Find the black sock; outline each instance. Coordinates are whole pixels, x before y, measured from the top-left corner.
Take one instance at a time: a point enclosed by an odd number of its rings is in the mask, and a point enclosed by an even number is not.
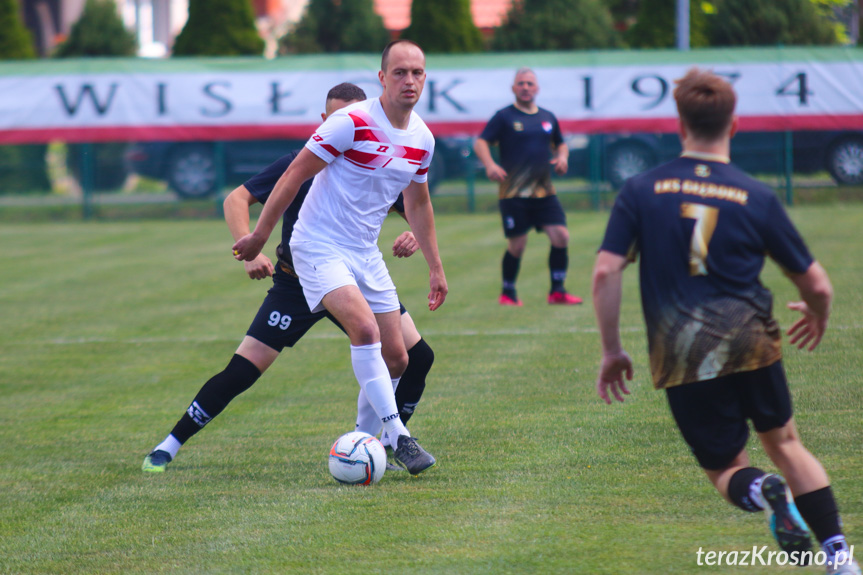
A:
[[[409,363],[401,378],[395,393],[395,397],[400,417],[403,423],[407,422],[411,417],[422,396],[426,383],[426,377],[430,370],[434,361],[434,352],[424,340],[420,339],[408,352]]]
[[[801,515],[817,538],[821,543],[837,535],[842,535],[841,521],[837,505],[830,486],[795,497],[795,503]]]
[[[225,369],[208,380],[200,390],[186,412],[177,423],[171,433],[182,445],[220,413],[236,396],[250,388],[261,375],[257,367],[247,359],[235,354]]]
[[[728,496],[732,503],[738,507],[748,512],[757,512],[763,510],[752,501],[750,494],[750,485],[756,480],[766,475],[765,471],[752,467],[748,467],[741,469],[734,473],[729,482],[728,489]]]
[[[568,267],[568,247],[559,248],[552,246],[550,250],[548,262],[549,266],[551,282],[551,292],[565,292],[564,283],[566,278]]]
[[[517,299],[515,286],[520,266],[520,258],[513,255],[507,250],[504,255],[502,263],[502,284],[503,286],[502,293],[514,299]]]

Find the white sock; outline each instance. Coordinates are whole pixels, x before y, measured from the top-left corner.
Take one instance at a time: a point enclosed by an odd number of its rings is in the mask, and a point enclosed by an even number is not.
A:
[[[828,565],[834,563],[838,560],[843,564],[849,562],[849,547],[844,535],[839,534],[824,541],[821,546],[823,551],[827,554]]]
[[[368,401],[364,391],[360,389],[357,402],[357,410],[356,431],[360,431],[375,436],[381,431],[382,427],[381,421],[374,409]]]
[[[172,459],[175,458],[178,452],[182,445],[174,436],[169,434],[164,441],[155,447],[153,451],[159,450],[164,451],[170,454]]]
[[[762,510],[767,509],[767,504],[761,491],[761,486],[767,474],[754,480],[749,487],[749,496],[752,502]]]
[[[374,409],[383,425],[391,437],[408,434],[399,417],[392,385],[388,370],[381,354],[381,342],[360,346],[351,345],[351,360],[355,375],[368,402]]]
[[[364,391],[360,389],[357,402],[357,417],[355,430],[367,433],[373,436],[377,436],[382,430],[382,424],[374,409],[368,401]],[[399,383],[400,378],[391,379],[394,393]]]

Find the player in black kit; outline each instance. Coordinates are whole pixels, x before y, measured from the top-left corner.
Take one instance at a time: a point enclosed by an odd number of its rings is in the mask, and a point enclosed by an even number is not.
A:
[[[278,261],[276,267],[263,253],[251,262],[243,262],[247,273],[253,280],[273,276],[273,284],[244,338],[226,368],[206,382],[169,435],[146,456],[142,468],[146,472],[163,472],[176,455],[182,445],[221,412],[236,396],[250,388],[274,361],[284,347],[292,347],[312,326],[325,317],[335,322],[328,312],[311,312],[294,269],[288,246],[300,208],[311,184],[310,180],[303,184],[297,196],[284,214],[281,243],[277,249]],[[402,327],[409,363],[394,393],[401,420],[405,423],[410,419],[424,391],[427,376],[434,360],[433,351],[418,332],[410,316],[402,304]],[[226,221],[235,240],[249,233],[249,206],[266,202],[276,183],[296,156],[295,152],[282,157],[229,194],[224,203]],[[354,102],[365,100],[365,93],[356,85],[345,83],[333,87],[327,95],[325,119],[331,113]],[[357,429],[375,434],[380,430],[380,420],[362,393],[358,399]],[[393,243],[393,256],[408,257],[419,248],[411,232],[404,232]],[[402,200],[400,195],[392,210],[404,215]],[[399,470],[403,468],[387,463],[388,470]]]
[[[484,166],[489,179],[499,183],[499,204],[507,246],[502,263],[502,291],[498,303],[508,306],[522,306],[522,301],[517,297],[516,282],[529,231],[534,228],[547,234],[551,244],[548,260],[551,286],[547,300],[549,304],[574,305],[582,303],[582,299],[566,292],[564,285],[568,268],[568,247],[569,237],[565,215],[551,180],[551,169],[558,174],[565,174],[568,169],[568,148],[564,142],[557,119],[551,112],[538,106],[535,101],[539,88],[535,73],[528,68],[521,68],[516,74],[512,90],[515,96],[515,103],[496,112],[475,142],[474,151]],[[492,158],[490,146],[496,143],[500,152],[500,165]]]
[[[594,269],[593,296],[603,349],[597,392],[608,403],[629,393],[623,378],[632,379],[632,363],[620,342],[619,323],[623,269],[639,254],[640,287],[654,387],[665,390],[671,412],[685,441],[719,494],[746,512],[766,511],[772,533],[792,564],[804,564],[811,556],[810,528],[820,543],[827,560],[827,573],[861,575],[842,531],[838,509],[824,467],[801,443],[792,414],[791,398],[781,360],[781,331],[772,314],[772,293],[758,280],[767,255],[779,264],[796,287],[802,300],[788,305],[802,314],[788,331],[791,343],[812,350],[818,345],[827,326],[833,294],[828,275],[812,256],[773,190],[729,164],[731,137],[736,129],[736,96],[730,84],[715,74],[694,69],[678,80],[674,95],[678,107],[683,156],[628,180],[615,202]],[[783,475],[765,472],[750,465],[746,449],[750,420],[767,455]]]

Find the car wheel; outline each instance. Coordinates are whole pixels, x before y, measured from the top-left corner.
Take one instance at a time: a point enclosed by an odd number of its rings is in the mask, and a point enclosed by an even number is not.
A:
[[[178,147],[172,154],[168,169],[168,181],[171,188],[180,196],[186,198],[203,198],[209,196],[215,191],[217,176],[217,171],[214,155],[211,148],[204,146]]]
[[[840,184],[863,184],[863,139],[857,138],[849,138],[841,141],[830,148],[827,158],[827,169],[835,181]]]
[[[644,171],[654,166],[656,161],[651,151],[643,145],[631,143],[623,143],[612,148],[607,154],[607,177],[613,188],[620,188],[627,179]]]

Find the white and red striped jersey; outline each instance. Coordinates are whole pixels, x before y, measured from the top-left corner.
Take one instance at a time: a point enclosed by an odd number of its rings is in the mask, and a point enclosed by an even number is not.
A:
[[[434,151],[434,138],[423,120],[412,111],[407,130],[394,129],[388,120],[379,100],[375,98],[353,104],[333,113],[317,130],[304,146],[329,164],[316,176],[301,210],[294,230],[293,241],[322,241],[334,244],[365,249],[376,245],[383,220],[401,191],[413,181],[420,183],[425,182]]]

